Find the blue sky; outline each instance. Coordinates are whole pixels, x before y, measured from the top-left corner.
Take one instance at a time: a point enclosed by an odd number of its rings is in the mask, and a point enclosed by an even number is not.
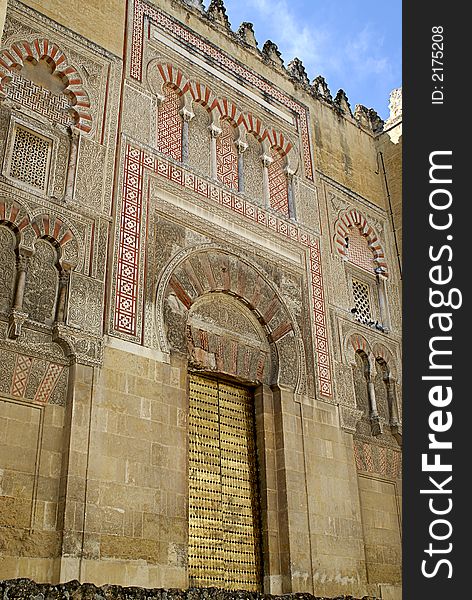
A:
[[[374,108],[384,119],[388,117],[388,99],[391,90],[401,85],[401,0],[379,1],[375,0],[223,0],[233,30],[237,30],[242,21],[253,22],[259,49],[268,38],[277,44],[284,60],[285,65],[296,56],[301,59],[311,80],[319,74],[325,77],[334,98],[338,88],[344,88],[353,110],[357,103]]]

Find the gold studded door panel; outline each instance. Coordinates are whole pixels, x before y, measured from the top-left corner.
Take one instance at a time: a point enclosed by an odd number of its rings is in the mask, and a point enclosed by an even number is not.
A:
[[[252,396],[246,388],[191,375],[190,379],[189,420],[189,571],[190,585],[200,587],[220,587],[230,589],[261,590],[261,569],[259,511],[253,405]]]

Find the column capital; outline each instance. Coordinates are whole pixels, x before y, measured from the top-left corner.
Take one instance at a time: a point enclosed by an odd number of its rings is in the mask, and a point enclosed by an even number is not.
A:
[[[195,117],[195,113],[188,109],[184,106],[180,111],[180,114],[184,122],[188,123]]]
[[[239,155],[243,154],[247,149],[248,148],[248,144],[242,140],[241,139],[237,139],[235,142],[238,152]]]
[[[215,139],[222,134],[222,129],[213,123],[211,123],[208,128],[210,132],[211,137]]]

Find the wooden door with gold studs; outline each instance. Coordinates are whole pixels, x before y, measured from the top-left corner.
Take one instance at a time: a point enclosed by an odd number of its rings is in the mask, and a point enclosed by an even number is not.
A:
[[[252,395],[247,388],[190,374],[189,410],[189,585],[196,587],[216,587],[257,591],[262,589],[260,518],[255,438],[254,407]]]

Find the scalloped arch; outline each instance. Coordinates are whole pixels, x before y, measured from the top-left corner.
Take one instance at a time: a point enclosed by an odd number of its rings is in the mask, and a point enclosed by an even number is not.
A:
[[[84,88],[81,76],[73,65],[68,64],[65,54],[58,46],[47,39],[41,39],[37,38],[31,42],[24,40],[16,42],[9,48],[0,52],[0,93],[5,93],[3,86],[11,80],[11,72],[23,68],[25,61],[29,60],[35,63],[45,58],[53,67],[53,75],[59,76],[66,86],[63,93],[70,97],[72,103],[71,110],[77,123],[76,127],[85,133],[89,133],[92,128],[92,120],[89,95]]]
[[[362,213],[356,209],[349,209],[340,216],[335,225],[335,244],[337,251],[344,260],[348,260],[345,238],[349,235],[349,228],[355,226],[359,230],[360,234],[367,239],[368,245],[373,254],[373,259],[377,266],[384,269],[384,275],[388,277],[388,266],[386,262],[384,251],[377,234],[373,227],[369,223]]]

